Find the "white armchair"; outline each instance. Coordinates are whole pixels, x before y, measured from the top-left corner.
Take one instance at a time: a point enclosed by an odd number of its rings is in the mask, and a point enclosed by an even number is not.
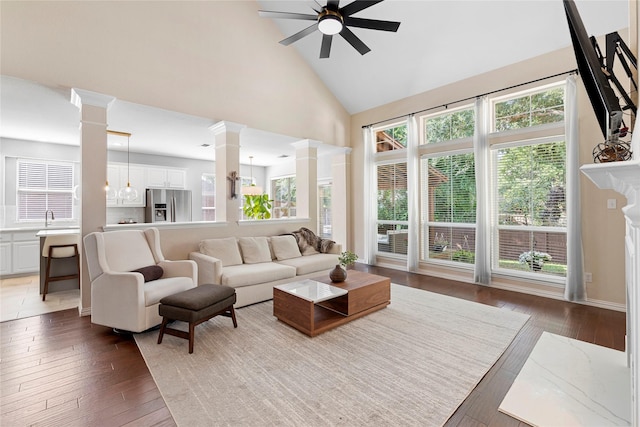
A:
[[[144,230],[129,230],[106,232],[96,232],[86,235],[83,239],[91,285],[91,318],[92,323],[132,332],[141,332],[160,324],[163,320],[158,311],[159,299],[195,287],[197,283],[197,264],[190,260],[170,261],[164,259],[160,248],[159,233],[157,227]],[[156,280],[145,281],[146,274],[133,271],[152,266],[160,266],[162,275]],[[151,267],[152,272],[159,274],[160,270],[155,267]]]

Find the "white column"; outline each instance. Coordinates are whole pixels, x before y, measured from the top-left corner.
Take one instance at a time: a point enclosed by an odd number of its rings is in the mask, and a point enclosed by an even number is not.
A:
[[[317,184],[317,149],[321,144],[321,142],[307,139],[292,143],[296,150],[296,216],[299,218],[310,218],[310,224],[317,224]]]
[[[340,153],[332,156],[332,173],[331,202],[332,240],[343,243],[343,249],[346,250],[351,247],[349,237],[349,203],[351,199],[350,194],[350,185],[351,153],[352,149],[345,147]]]
[[[239,212],[241,192],[240,181],[235,179],[232,183],[233,178],[240,176],[239,150],[240,150],[240,133],[246,126],[241,124],[225,121],[221,121],[209,127],[215,136],[216,188],[216,221],[223,222],[239,221],[240,217]],[[232,199],[231,189],[233,184],[235,187],[236,197]]]
[[[106,223],[106,200],[104,188],[107,180],[107,111],[115,99],[114,97],[74,88],[71,93],[71,103],[80,109],[80,203],[80,234],[82,238],[91,232],[102,231]],[[89,315],[91,306],[91,287],[84,250],[80,249],[82,262],[81,263],[80,298],[79,311],[80,315]]]
[[[639,336],[640,328],[640,176],[640,136],[634,135],[632,142],[635,160],[627,161],[585,165],[580,168],[600,189],[612,189],[626,196],[628,204],[622,209],[626,223],[625,248],[625,269],[627,301],[627,337],[626,348],[631,378],[631,401],[632,407],[631,422],[632,426],[640,426],[640,401],[638,395],[640,388],[640,379],[638,373],[640,366]]]

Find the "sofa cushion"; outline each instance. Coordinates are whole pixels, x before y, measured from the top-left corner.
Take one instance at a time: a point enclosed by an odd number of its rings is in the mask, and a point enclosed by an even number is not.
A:
[[[152,265],[144,267],[131,271],[133,272],[137,272],[143,275],[144,282],[147,282],[155,280],[160,279],[164,273],[164,271],[162,267],[158,265]]]
[[[243,263],[237,241],[235,237],[228,237],[230,238],[210,239],[202,240],[200,243],[200,252],[204,254],[221,260],[223,267],[238,265]]]
[[[278,261],[276,263],[289,266],[294,267],[297,275],[303,275],[332,268],[339,264],[338,258],[339,254],[324,254],[318,253],[318,254]]]
[[[267,238],[265,237],[241,237],[237,239],[241,250],[244,263],[251,264],[267,262],[271,262],[271,255]]]
[[[283,265],[273,262],[267,263],[249,264],[226,267],[223,270],[221,278],[221,284],[235,288],[263,283],[295,277],[297,271],[294,267]]]
[[[277,260],[285,260],[302,256],[299,249],[298,245],[294,236],[290,235],[286,235],[282,236],[271,236],[271,243],[274,253],[276,256]]]

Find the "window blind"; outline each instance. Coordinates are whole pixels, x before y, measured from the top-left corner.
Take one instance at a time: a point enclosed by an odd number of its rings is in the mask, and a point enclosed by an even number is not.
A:
[[[17,210],[18,220],[41,220],[47,210],[53,210],[56,219],[73,219],[73,198],[74,168],[72,163],[54,162],[19,159],[17,163],[17,182]]]

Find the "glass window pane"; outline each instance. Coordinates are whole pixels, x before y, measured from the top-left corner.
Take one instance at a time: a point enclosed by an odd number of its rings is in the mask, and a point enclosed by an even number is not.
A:
[[[497,132],[514,129],[524,128],[543,124],[560,122],[564,120],[564,86],[548,89],[543,91],[515,97],[510,99],[494,103],[494,128]]]
[[[376,140],[376,152],[393,151],[391,150],[403,149],[407,147],[407,125],[402,125],[385,129],[379,130],[375,132]]]
[[[470,108],[449,113],[445,113],[429,117],[424,120],[424,139],[425,143],[435,143],[473,136],[475,123],[474,120],[474,110]]]
[[[378,188],[377,192],[378,202],[378,220],[389,221],[408,221],[407,180],[407,172],[406,163],[402,163],[382,165],[377,166],[378,176]]]

